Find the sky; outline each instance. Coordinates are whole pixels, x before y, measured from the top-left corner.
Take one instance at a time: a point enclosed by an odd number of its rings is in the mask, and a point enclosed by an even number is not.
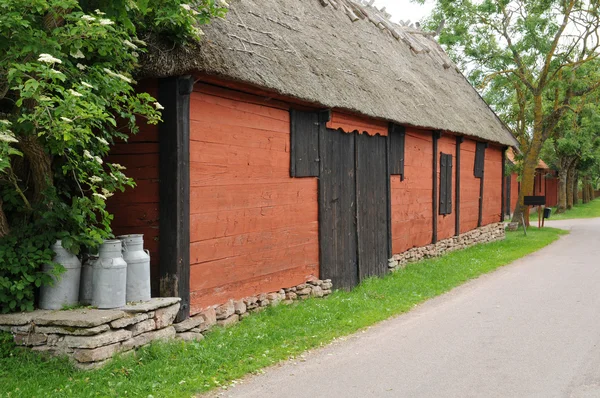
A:
[[[384,6],[386,7],[386,11],[392,15],[392,21],[396,22],[399,20],[409,20],[413,23],[419,21],[424,17],[429,15],[433,8],[434,4],[432,0],[427,0],[424,5],[414,3],[409,0],[376,0],[374,5],[380,9]]]

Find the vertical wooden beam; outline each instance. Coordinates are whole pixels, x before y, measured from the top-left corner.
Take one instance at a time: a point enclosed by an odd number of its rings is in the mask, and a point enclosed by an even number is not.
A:
[[[456,168],[455,175],[456,173],[455,194],[455,234],[456,236],[460,235],[460,194],[461,172],[461,143],[464,142],[464,137],[460,136],[456,136]]]
[[[181,307],[176,319],[180,321],[189,317],[190,305],[190,167],[190,97],[193,87],[193,78],[188,76],[163,79],[159,80],[159,101],[165,108],[162,115],[163,121],[159,127],[159,176],[160,180],[159,219],[159,250],[160,296],[181,297]]]
[[[432,196],[433,201],[432,206],[432,243],[437,243],[437,235],[438,213],[438,169],[438,141],[441,136],[441,131],[432,131],[433,153],[433,158],[432,162],[433,166],[432,177],[432,184],[433,192]]]
[[[485,165],[485,150],[484,148],[483,155],[483,163],[481,175],[480,180],[480,185],[479,206],[478,223],[478,227],[482,226],[483,211],[484,189]],[[485,143],[485,148],[487,148],[489,144]]]
[[[505,218],[505,209],[506,187],[506,180],[505,176],[506,168],[505,162],[506,164],[506,155],[507,147],[502,148],[502,176],[501,181],[502,185],[501,198],[501,214],[500,221],[503,222]]]
[[[391,259],[393,255],[392,248],[392,222],[391,218],[392,214],[391,209],[391,162],[390,164],[391,137],[393,126],[390,122],[388,130],[388,135],[386,138],[386,149],[387,185],[387,220],[388,242],[388,259]]]

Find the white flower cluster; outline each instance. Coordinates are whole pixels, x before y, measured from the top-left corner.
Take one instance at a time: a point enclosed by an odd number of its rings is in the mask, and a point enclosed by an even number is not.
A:
[[[126,167],[121,165],[117,163],[112,163],[112,165],[115,169],[120,170],[126,170]]]
[[[72,95],[76,97],[81,97],[84,95],[72,89],[69,89],[68,92]]]
[[[153,103],[155,104],[153,104],[156,109],[159,110],[163,110],[164,108],[160,103],[156,102]]]
[[[123,43],[126,46],[133,49],[138,49],[139,47],[130,41],[128,40],[124,40]]]
[[[40,62],[49,63],[47,64],[52,64],[56,63],[61,64],[62,62],[60,59],[56,58],[49,54],[43,53],[39,55],[38,61]]]
[[[105,145],[109,145],[109,142],[107,140],[102,137],[95,137],[99,142]]]
[[[92,22],[96,20],[95,17],[89,15],[85,15],[85,14],[80,18],[82,19],[89,22]]]
[[[79,49],[75,52],[70,52],[70,55],[74,58],[78,59],[85,58],[85,55]]]
[[[82,86],[92,89],[94,89],[94,87],[90,84],[84,81],[82,81],[81,84]]]
[[[96,176],[91,176],[90,179],[91,182],[94,183],[98,183],[103,181],[104,180],[100,177]]]
[[[106,68],[103,68],[104,72],[113,77],[116,77],[128,83],[132,83],[132,79],[119,73],[116,73]]]
[[[100,22],[100,25],[108,26],[109,25],[113,25],[114,23],[113,21],[109,19],[103,18],[104,19],[100,19],[99,24]]]
[[[74,122],[73,121],[73,120],[69,118],[65,117],[61,117],[59,118],[65,122],[70,123]]]

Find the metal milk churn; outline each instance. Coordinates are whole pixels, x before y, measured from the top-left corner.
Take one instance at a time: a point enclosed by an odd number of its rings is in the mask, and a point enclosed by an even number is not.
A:
[[[126,290],[127,264],[123,258],[122,253],[122,246],[120,240],[107,240],[99,247],[99,256],[92,266],[93,270],[92,277],[92,305],[100,309],[106,309],[120,307],[126,305]]]
[[[45,285],[41,285],[40,292],[39,307],[42,309],[60,309],[64,306],[74,305],[78,304],[81,264],[80,260],[73,254],[63,248],[60,240],[59,240],[51,247],[55,254],[53,262],[60,264],[65,268],[65,271],[57,277],[51,276],[54,281],[53,286]],[[46,264],[42,267],[44,272],[49,273],[54,268],[53,265]]]
[[[143,234],[131,234],[117,237],[121,240],[123,247],[123,257],[127,264],[127,287],[126,292],[127,302],[146,301],[151,300],[150,271],[150,259],[149,252],[143,249]]]
[[[81,304],[87,305],[91,305],[92,301],[93,285],[93,266],[94,262],[98,260],[98,255],[90,255],[84,263],[82,267],[81,273],[81,277],[79,295],[79,300]]]

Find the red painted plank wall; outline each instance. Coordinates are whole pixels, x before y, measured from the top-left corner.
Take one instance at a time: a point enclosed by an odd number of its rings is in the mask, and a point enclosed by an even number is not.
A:
[[[546,207],[553,207],[557,206],[558,200],[558,178],[554,177],[546,178]]]
[[[438,225],[437,230],[438,240],[446,239],[455,235],[455,208],[456,170],[456,137],[444,133],[438,141],[438,147],[439,153],[437,154],[438,160],[438,195],[440,194],[441,164],[440,157],[440,153],[451,154],[452,156],[452,213],[447,215],[442,215],[438,214]],[[439,197],[438,199],[438,211],[439,209]]]
[[[373,136],[377,134],[384,136],[388,136],[388,122],[380,121],[336,111],[333,110],[331,120],[327,123],[326,127],[332,129],[340,129],[346,133],[350,133],[357,131],[361,134],[365,132],[369,135]]]
[[[129,138],[128,142],[117,143],[112,149],[107,161],[113,163],[119,163],[127,168],[124,173],[135,180],[137,185],[135,188],[127,188],[124,193],[118,192],[107,201],[107,210],[115,215],[111,226],[115,235],[128,234],[144,234],[144,247],[149,250],[151,258],[151,275],[152,293],[157,296],[159,292],[158,250],[159,224],[159,183],[158,126],[141,124],[139,133]],[[156,98],[157,94],[157,83],[154,79],[139,83],[138,90],[148,92]]]
[[[400,176],[391,176],[392,253],[401,253],[413,247],[429,245],[432,240],[432,152],[432,133],[428,131],[421,131],[407,127],[405,145],[405,180],[400,182]]]
[[[198,84],[191,98],[191,141],[190,146],[191,166],[191,249],[191,312],[196,313],[207,306],[299,284],[306,281],[311,275],[318,276],[318,210],[316,178],[289,178],[290,157],[289,150],[290,122],[288,108],[267,105],[258,97]]]
[[[503,159],[502,152],[502,148],[490,144],[485,153],[484,178],[484,198],[483,203],[482,226],[501,221],[502,199],[502,165]]]
[[[514,172],[511,176],[511,214],[515,211],[518,200],[519,192],[519,188],[518,175]]]
[[[479,207],[480,179],[474,176],[474,169],[476,142],[466,138],[461,145],[461,189],[460,228],[461,233],[477,228]],[[487,167],[485,171],[487,179]]]

